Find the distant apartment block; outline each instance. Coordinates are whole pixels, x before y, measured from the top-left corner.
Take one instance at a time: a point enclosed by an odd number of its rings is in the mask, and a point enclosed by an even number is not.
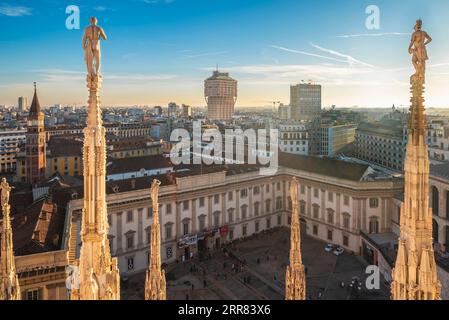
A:
[[[231,120],[234,114],[234,109],[237,97],[237,81],[230,77],[228,73],[222,73],[217,70],[213,72],[212,76],[205,80],[204,87],[204,92],[207,105],[207,115],[208,119],[213,121],[216,120],[227,121]]]
[[[184,118],[188,118],[192,117],[192,107],[188,105],[184,105],[183,103],[182,108],[182,117]]]
[[[307,127],[307,125],[303,123],[291,122],[292,123],[279,124],[279,147],[281,151],[288,153],[300,155],[309,155],[309,133]]]
[[[24,130],[10,130],[0,131],[0,173],[14,173],[16,170],[16,157],[18,150],[19,144],[25,143],[26,139],[26,134],[27,130],[23,129]]]
[[[278,116],[279,118],[284,120],[291,119],[291,108],[292,107],[281,104],[278,109]]]
[[[313,120],[320,116],[321,110],[321,85],[318,85],[309,83],[307,84],[302,83],[300,84],[290,86],[290,97],[291,115],[292,119],[297,120],[303,120],[308,121]]]
[[[403,167],[405,155],[405,148],[407,140],[406,129],[401,121],[383,121],[373,123],[369,122],[361,123],[356,130],[355,149],[355,153],[357,158],[370,162],[374,164],[395,170],[401,171]]]

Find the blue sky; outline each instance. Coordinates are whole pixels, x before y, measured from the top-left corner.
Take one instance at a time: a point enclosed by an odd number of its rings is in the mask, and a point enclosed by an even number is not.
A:
[[[441,0],[420,1],[416,0],[323,0],[319,1],[287,0],[118,0],[87,1],[37,0],[32,1],[0,0],[0,104],[15,104],[19,95],[32,96],[32,81],[38,81],[42,104],[84,104],[87,97],[84,81],[85,71],[81,41],[83,30],[92,14],[97,16],[109,39],[102,43],[103,59],[103,105],[165,105],[170,101],[204,106],[203,81],[217,64],[221,70],[230,72],[239,82],[238,106],[257,106],[270,105],[269,101],[289,102],[289,84],[311,79],[323,85],[323,106],[375,106],[408,105],[408,77],[413,71],[407,49],[415,20],[420,17],[424,20],[424,28],[434,40],[429,46],[427,107],[449,107],[449,5],[449,1]],[[81,30],[67,30],[65,8],[69,5],[79,5],[81,16]],[[380,30],[369,30],[365,27],[366,7],[373,4],[380,8]]]

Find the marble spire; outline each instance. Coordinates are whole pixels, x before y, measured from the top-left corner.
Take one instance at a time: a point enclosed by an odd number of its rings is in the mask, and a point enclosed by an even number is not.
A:
[[[166,286],[165,271],[161,269],[161,258],[160,254],[161,248],[159,215],[158,191],[159,192],[160,181],[155,179],[152,183],[151,190],[150,190],[152,202],[153,214],[150,237],[150,250],[149,265],[146,273],[145,290],[145,300],[166,300]]]
[[[19,283],[15,268],[15,260],[13,250],[12,230],[10,216],[10,210],[9,199],[11,188],[4,177],[2,180],[0,187],[1,191],[1,204],[3,216],[1,227],[1,239],[0,262],[0,300],[21,300],[21,295]]]
[[[406,155],[404,167],[404,200],[400,212],[400,235],[395,266],[392,272],[391,296],[392,300],[440,300],[441,285],[437,277],[436,265],[432,243],[432,210],[429,206],[429,164],[428,151],[425,138],[426,121],[424,111],[425,64],[428,59],[426,45],[432,40],[426,32],[421,30],[422,20],[417,20],[409,49],[416,72],[410,79],[411,85],[411,103],[409,119],[408,143],[406,149]]]
[[[105,129],[102,125],[100,103],[100,94],[102,79],[99,73],[100,57],[100,38],[104,31],[96,25],[96,19],[91,17],[91,26],[87,27],[83,40],[83,47],[86,51],[86,61],[88,69],[87,82],[89,93],[87,125],[84,129],[83,160],[84,192],[84,205],[82,213],[81,230],[81,246],[76,279],[79,283],[72,285],[71,300],[120,300],[120,278],[117,263],[117,258],[111,258],[110,248],[108,236],[108,226],[106,199],[106,150]],[[93,68],[94,62],[97,63],[98,68]]]
[[[295,177],[293,177],[291,182],[290,191],[292,204],[291,225],[291,234],[290,257],[290,265],[287,266],[285,282],[285,300],[306,300],[306,288],[305,271],[302,262],[301,249],[300,226],[298,208],[299,204],[298,199],[298,183]]]

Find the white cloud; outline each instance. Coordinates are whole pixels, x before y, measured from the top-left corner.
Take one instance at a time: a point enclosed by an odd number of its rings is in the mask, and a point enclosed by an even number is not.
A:
[[[366,37],[374,37],[393,36],[408,36],[412,35],[409,33],[393,32],[389,32],[387,33],[375,33],[359,34],[355,34],[339,35],[335,37],[340,38],[347,38]]]
[[[337,59],[332,57],[329,57],[312,53],[291,49],[284,47],[275,45],[271,45],[270,47],[283,51],[287,52],[300,54],[309,56],[316,57],[324,59],[330,60],[338,62],[346,62],[346,60]]]
[[[312,43],[311,44],[312,46],[317,49],[324,52],[340,57],[345,58],[348,64],[351,65],[360,65],[368,67],[374,67],[373,65],[366,63],[356,59],[349,55],[338,52],[334,50],[324,48]]]
[[[1,14],[12,17],[28,16],[32,15],[32,9],[27,7],[19,6],[12,6],[7,4],[4,4],[0,5],[0,14]]]
[[[211,52],[196,54],[188,55],[184,55],[183,59],[190,59],[204,57],[220,55],[225,54],[228,52],[226,51],[220,51],[216,52]]]

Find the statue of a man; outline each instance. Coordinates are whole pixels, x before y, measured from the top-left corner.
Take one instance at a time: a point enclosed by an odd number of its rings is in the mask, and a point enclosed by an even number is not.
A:
[[[417,20],[414,28],[415,32],[412,35],[411,42],[408,50],[411,55],[412,53],[412,62],[416,70],[416,72],[414,76],[420,78],[424,81],[425,72],[426,60],[428,60],[426,45],[430,43],[432,39],[426,32],[422,30],[422,20]]]
[[[82,45],[85,52],[85,60],[89,77],[99,76],[101,64],[101,58],[100,39],[108,40],[104,31],[101,27],[97,26],[97,20],[95,17],[91,17],[90,20],[91,25],[85,29]]]
[[[0,183],[1,195],[1,205],[4,206],[9,204],[10,192],[12,188],[10,186],[6,179],[7,178],[2,178],[1,185]]]

